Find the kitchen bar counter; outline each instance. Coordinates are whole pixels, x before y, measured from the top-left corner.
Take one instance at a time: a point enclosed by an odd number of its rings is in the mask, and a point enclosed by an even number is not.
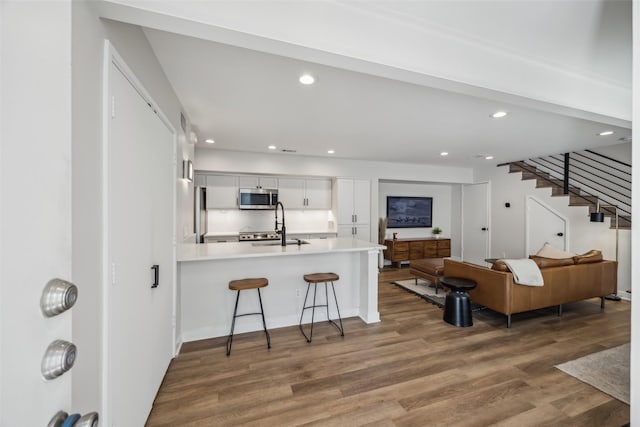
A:
[[[242,242],[178,245],[178,295],[180,303],[177,315],[177,324],[181,342],[224,336],[229,333],[236,293],[228,289],[229,280],[263,276],[269,280],[269,286],[261,289],[267,325],[270,329],[298,324],[307,286],[303,279],[304,274],[320,272],[335,272],[341,277],[335,286],[342,318],[358,316],[368,323],[379,322],[378,301],[378,256],[384,246],[350,238],[329,238],[325,239],[308,239],[309,244],[282,246],[255,246],[250,242]],[[262,330],[260,315],[240,318],[236,323],[236,333]],[[255,291],[243,292],[238,309],[238,313],[258,311],[259,307]],[[316,310],[316,322],[326,320],[325,310]],[[322,297],[324,302],[324,292],[318,292],[318,298]],[[332,307],[331,316],[337,315]],[[305,324],[311,320],[305,317]]]

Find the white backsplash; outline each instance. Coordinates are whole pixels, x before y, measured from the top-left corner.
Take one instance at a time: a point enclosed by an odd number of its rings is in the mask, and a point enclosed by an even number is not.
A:
[[[208,232],[212,233],[235,232],[270,231],[275,229],[275,215],[273,210],[208,210]],[[326,232],[335,231],[333,215],[331,211],[315,210],[285,210],[286,227],[288,232]],[[279,221],[281,221],[281,211],[279,211]]]

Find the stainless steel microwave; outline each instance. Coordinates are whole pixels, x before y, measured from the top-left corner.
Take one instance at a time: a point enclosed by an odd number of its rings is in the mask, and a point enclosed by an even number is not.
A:
[[[278,189],[250,188],[240,188],[239,190],[238,205],[240,209],[274,209],[278,201]]]

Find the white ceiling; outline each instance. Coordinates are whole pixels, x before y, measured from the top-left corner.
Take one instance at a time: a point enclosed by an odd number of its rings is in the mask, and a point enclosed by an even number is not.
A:
[[[398,162],[463,166],[476,166],[486,154],[494,156],[494,163],[620,143],[619,138],[630,137],[630,105],[624,106],[631,93],[631,1],[477,1],[444,1],[298,2],[283,21],[267,16],[292,2],[221,2],[228,8],[216,12],[213,28],[232,28],[236,34],[250,35],[252,41],[242,43],[204,31],[196,31],[207,18],[201,2],[181,2],[180,26],[144,19],[146,36],[201,140],[198,147],[268,153],[267,145],[297,152],[291,155],[328,156],[327,149],[335,149],[334,157]],[[305,71],[318,78],[313,86],[301,86],[296,79]],[[200,23],[185,24],[185,9],[201,14]],[[490,119],[490,114],[500,109],[510,112],[504,119]],[[598,131],[615,130],[611,137],[598,137]],[[429,44],[432,36],[439,41],[435,51]],[[389,26],[377,28],[381,15]],[[217,142],[210,146],[202,141],[211,137]],[[442,150],[451,153],[444,159],[439,154]],[[284,48],[268,44],[275,39]],[[365,35],[376,41],[367,45]],[[422,44],[412,43],[418,34]],[[171,15],[177,11],[155,11]],[[304,40],[314,34],[327,35]],[[343,15],[353,18],[341,22]]]

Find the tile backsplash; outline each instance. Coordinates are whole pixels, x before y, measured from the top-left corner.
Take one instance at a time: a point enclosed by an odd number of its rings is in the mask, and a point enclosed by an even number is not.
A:
[[[273,210],[208,210],[208,229],[209,233],[232,232],[270,231],[275,229],[275,215]],[[286,227],[289,232],[326,232],[335,231],[333,215],[331,211],[323,210],[285,210]],[[281,211],[278,212],[279,220],[281,222]]]

